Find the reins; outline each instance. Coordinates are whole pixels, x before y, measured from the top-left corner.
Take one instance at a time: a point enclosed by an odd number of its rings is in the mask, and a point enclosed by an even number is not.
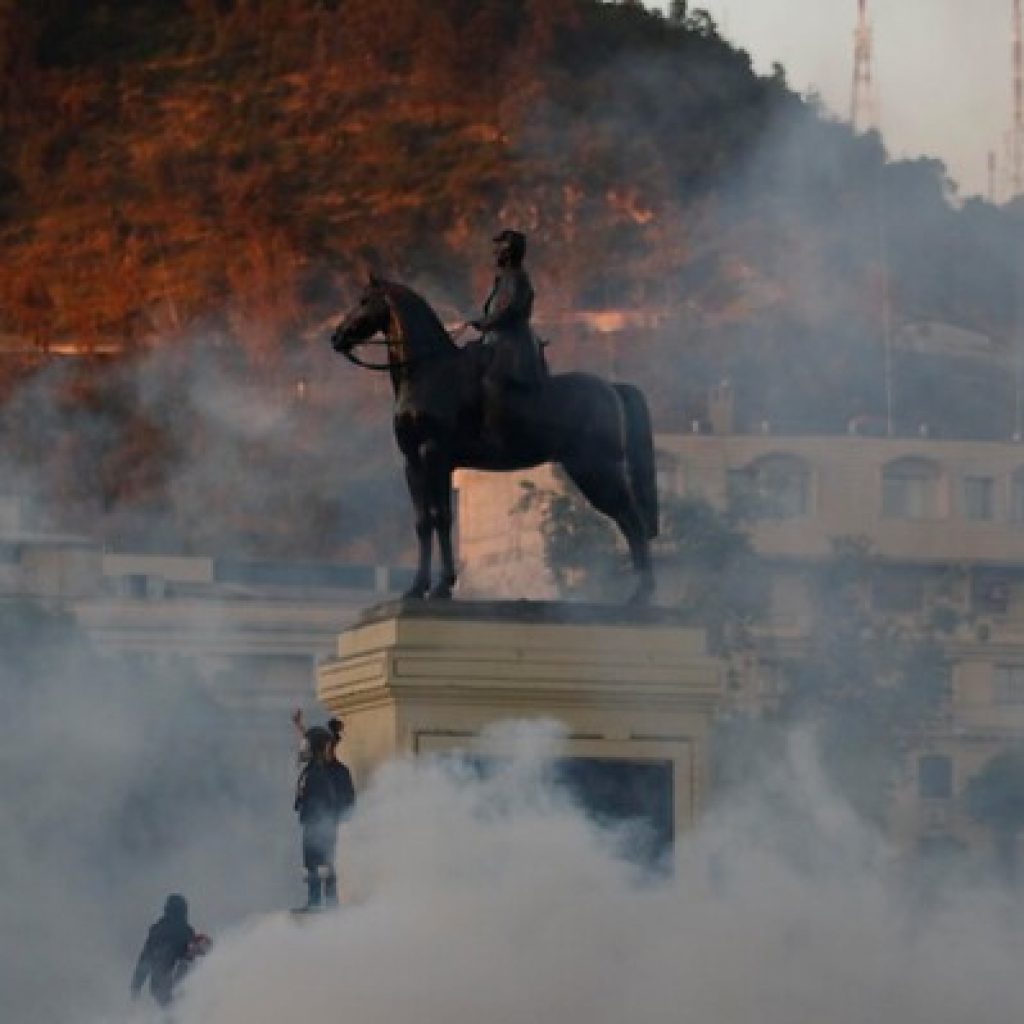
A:
[[[353,364],[359,367],[376,371],[389,371],[393,368],[399,369],[411,366],[413,361],[393,364],[389,361],[385,363],[371,363],[364,360],[354,353],[353,348],[343,350],[342,355]],[[357,344],[381,346],[387,347],[388,342],[368,340]]]
[[[389,372],[397,370],[411,369],[416,365],[443,356],[453,355],[460,350],[453,343],[452,350],[445,349],[401,361],[394,361],[390,359],[385,363],[372,363],[362,359],[352,350],[359,345],[369,345],[389,347],[390,343],[386,340],[381,341],[370,339],[356,343],[350,349],[345,349],[342,353],[350,362],[359,367],[376,371]],[[385,292],[385,300],[390,308],[393,321],[398,323],[401,331],[401,321],[390,297]]]
[[[460,350],[456,347],[454,351],[442,350],[399,362],[371,363],[362,359],[351,349],[347,349],[342,352],[343,356],[356,366],[375,371],[387,371],[407,369],[443,356],[453,356]],[[368,340],[356,344],[365,345],[387,346],[389,342]]]

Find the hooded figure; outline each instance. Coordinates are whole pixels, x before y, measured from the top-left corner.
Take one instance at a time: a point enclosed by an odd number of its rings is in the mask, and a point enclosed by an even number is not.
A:
[[[138,997],[148,977],[151,993],[158,1004],[165,1006],[171,1002],[173,986],[183,969],[191,960],[194,954],[198,936],[188,922],[188,903],[182,895],[175,893],[167,896],[162,917],[151,926],[131,980],[131,990],[133,998]]]

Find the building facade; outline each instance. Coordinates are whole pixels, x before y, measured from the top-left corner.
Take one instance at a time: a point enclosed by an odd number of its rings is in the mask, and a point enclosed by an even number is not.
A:
[[[97,650],[136,658],[143,675],[147,666],[164,667],[186,658],[197,675],[208,682],[211,697],[240,714],[242,728],[279,730],[291,708],[314,702],[316,662],[334,651],[339,633],[369,605],[393,598],[408,586],[413,571],[385,566],[170,555],[106,551],[94,539],[30,530],[16,498],[0,498],[0,601],[26,599],[70,613]]]
[[[948,705],[925,744],[910,757],[905,785],[895,799],[892,827],[899,842],[986,844],[988,838],[969,820],[963,798],[967,784],[995,754],[1024,740],[1024,444],[937,440],[926,437],[777,436],[707,433],[657,437],[659,492],[705,500],[721,510],[738,501],[750,511],[749,532],[754,547],[766,567],[769,612],[758,629],[754,656],[745,660],[738,699],[767,703],[777,689],[776,658],[798,654],[808,635],[814,598],[811,575],[832,557],[834,540],[854,537],[872,553],[872,608],[896,618],[909,633],[924,632],[937,607],[943,609],[949,627],[940,637],[950,670]],[[560,489],[563,480],[546,467],[532,473],[500,477],[479,473],[459,474],[460,558],[468,590],[482,596],[551,597],[556,589],[545,564],[538,510],[522,511],[523,485]]]

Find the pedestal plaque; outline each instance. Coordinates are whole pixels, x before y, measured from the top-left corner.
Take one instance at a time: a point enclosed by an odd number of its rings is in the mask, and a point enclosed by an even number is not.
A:
[[[378,764],[396,756],[461,750],[480,754],[479,732],[489,724],[508,719],[552,718],[564,724],[567,738],[563,756],[613,776],[615,765],[659,768],[671,784],[672,833],[690,824],[701,807],[705,786],[710,720],[721,696],[722,664],[706,653],[704,634],[668,611],[546,602],[436,602],[393,602],[370,609],[338,638],[337,656],[320,664],[316,686],[320,701],[346,721],[342,755],[361,784]]]

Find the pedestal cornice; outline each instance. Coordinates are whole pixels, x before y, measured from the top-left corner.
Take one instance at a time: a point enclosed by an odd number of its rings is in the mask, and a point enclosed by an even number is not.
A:
[[[392,602],[367,610],[352,627],[340,635],[336,657],[322,662],[318,674],[319,697],[339,712],[403,697],[445,702],[498,704],[504,707],[546,708],[563,704],[712,710],[721,696],[719,661],[706,655],[703,631],[687,625],[679,614],[664,609],[631,609],[550,602],[496,602],[431,604],[427,602]]]
[[[318,696],[331,711],[346,718],[342,754],[361,784],[376,767],[391,757],[475,750],[488,726],[505,719],[552,718],[564,725],[567,757],[627,764],[669,766],[673,829],[691,821],[702,801],[710,723],[722,693],[723,665],[707,654],[704,633],[671,610],[523,601],[521,602],[391,602],[369,609],[339,636],[335,656],[318,666]]]

